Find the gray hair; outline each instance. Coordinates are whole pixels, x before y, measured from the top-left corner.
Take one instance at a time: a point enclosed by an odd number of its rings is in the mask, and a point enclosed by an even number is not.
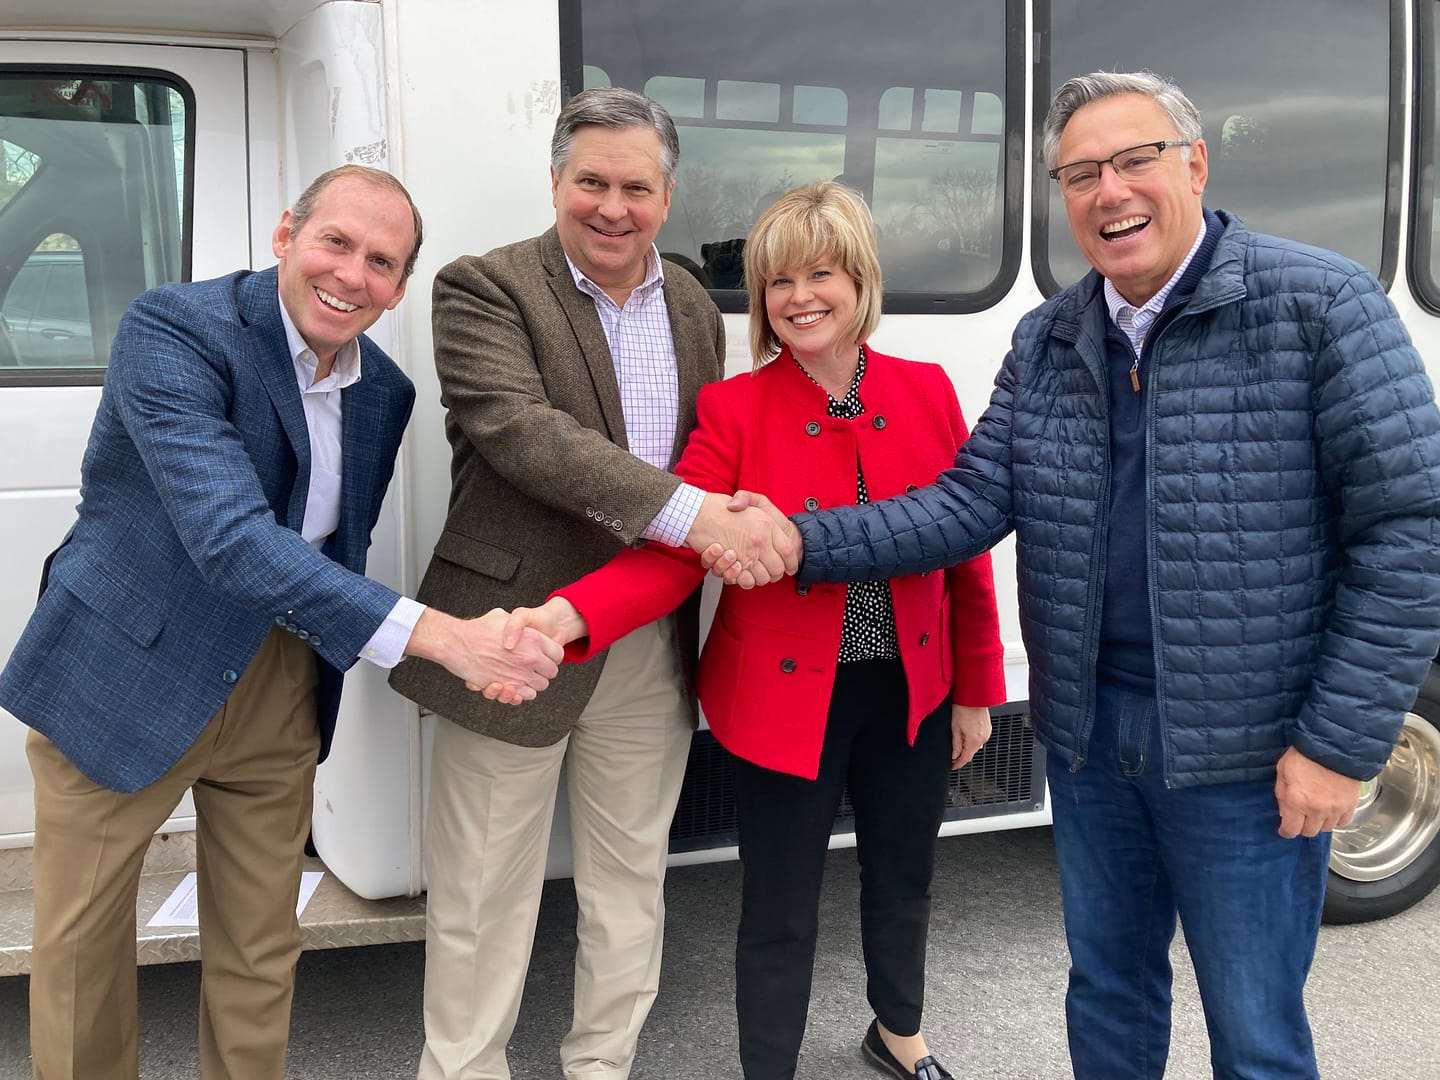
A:
[[[297,234],[314,211],[320,196],[331,183],[343,179],[353,179],[377,189],[401,195],[406,201],[412,214],[414,230],[414,242],[403,268],[402,282],[413,273],[423,239],[423,225],[420,213],[408,191],[398,179],[386,171],[365,166],[348,164],[327,171],[312,181],[291,206],[291,235]]]
[[[1181,141],[1193,142],[1204,137],[1200,113],[1177,84],[1150,71],[1134,72],[1096,72],[1071,78],[1058,90],[1046,115],[1042,131],[1042,149],[1047,168],[1057,168],[1060,139],[1064,130],[1075,112],[1084,106],[1109,97],[1125,94],[1139,94],[1153,99],[1166,114]],[[1182,156],[1188,156],[1188,149],[1182,149]]]
[[[551,166],[557,176],[562,172],[572,149],[576,133],[581,126],[593,125],[615,129],[646,127],[655,131],[661,143],[661,169],[667,187],[673,187],[679,158],[679,139],[673,120],[663,106],[639,93],[622,87],[597,87],[584,90],[570,99],[558,116],[551,145]]]

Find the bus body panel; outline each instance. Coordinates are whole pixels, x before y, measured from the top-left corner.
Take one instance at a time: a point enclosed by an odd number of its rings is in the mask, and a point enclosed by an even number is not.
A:
[[[813,70],[802,70],[801,41],[770,48],[758,0],[736,0],[748,17],[659,0],[635,0],[633,20],[611,18],[624,1],[430,0],[135,0],[99,23],[86,0],[14,0],[0,19],[0,69],[40,65],[167,71],[191,88],[196,115],[187,275],[195,279],[272,263],[271,235],[280,212],[318,172],[349,161],[389,169],[405,181],[426,219],[426,243],[406,300],[370,332],[417,383],[416,411],[369,555],[370,576],[412,594],[427,563],[449,500],[449,455],[430,345],[430,278],[445,262],[539,233],[552,224],[548,142],[565,93],[611,77],[673,101],[683,143],[679,190],[661,245],[701,262],[706,241],[738,240],[771,190],[806,162],[859,186],[875,205],[894,296],[874,339],[882,351],[944,365],[972,424],[984,410],[1015,324],[1075,261],[1037,157],[1035,131],[1049,91],[1037,83],[1053,56],[1096,45],[1074,30],[1081,10],[1069,0],[977,0],[968,8],[985,27],[965,41],[964,13],[907,3],[916,25],[871,5],[837,4],[834,18],[878,19],[862,56],[817,55]],[[332,755],[317,775],[314,840],[328,867],[360,896],[379,897],[418,893],[432,720],[386,687],[384,672],[362,661],[350,673]],[[0,559],[14,570],[0,584],[0,658],[8,654],[32,605],[40,562],[73,520],[80,455],[99,392],[100,365],[74,378],[30,386],[0,366],[0,501],[9,527],[0,532]],[[1410,237],[1410,173],[1429,167],[1415,162],[1417,1],[1365,0],[1392,12],[1393,58],[1359,82],[1393,79],[1403,117],[1389,128],[1391,162],[1379,196],[1401,235],[1373,246],[1392,263],[1389,292],[1425,357],[1440,357],[1440,321],[1414,297],[1404,252],[1431,239]],[[1265,142],[1264,100],[1224,100],[1220,117],[1206,116],[1213,177],[1248,177]],[[26,847],[33,821],[22,724],[0,714],[0,847]],[[1029,670],[1020,640],[1013,541],[1006,539],[993,553],[1011,711],[1023,733]],[[1042,784],[1032,798],[1010,799],[998,814],[979,805],[946,821],[946,834],[1048,823]],[[746,317],[729,285],[715,293],[725,310],[727,373],[749,370]],[[547,872],[569,870],[563,792]],[[675,851],[674,862],[735,856],[719,833],[711,845]],[[975,74],[928,49],[952,30]],[[11,280],[0,189],[0,304]],[[898,58],[887,71],[879,59],[882,32]],[[759,160],[745,189],[734,161]],[[629,36],[670,47],[627,52]],[[188,798],[166,829],[188,827]],[[1306,222],[1303,193],[1285,212]],[[1150,62],[1158,71],[1182,60],[1176,52]],[[930,272],[947,286],[926,292]],[[1305,32],[1325,37],[1323,19]],[[747,44],[729,49],[718,33]],[[833,842],[854,842],[843,827]]]

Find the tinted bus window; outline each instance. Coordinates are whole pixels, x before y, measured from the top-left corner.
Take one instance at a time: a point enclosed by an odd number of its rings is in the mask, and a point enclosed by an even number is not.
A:
[[[1412,288],[1418,300],[1432,311],[1440,312],[1440,215],[1437,210],[1437,189],[1434,176],[1440,145],[1440,24],[1434,0],[1423,0],[1417,6],[1416,62],[1417,86],[1416,164],[1413,209],[1414,222],[1410,269]]]
[[[1021,176],[1006,164],[1021,135],[1021,56],[1007,57],[1007,29],[1024,23],[1020,5],[1006,0],[970,0],[941,6],[921,0],[838,0],[803,16],[760,0],[701,5],[661,0],[588,0],[563,8],[562,35],[569,86],[621,85],[644,92],[667,107],[677,122],[682,150],[674,201],[657,246],[690,267],[729,310],[738,310],[744,239],[756,218],[783,190],[816,179],[838,179],[862,192],[872,207],[879,238],[888,310],[975,310],[999,297],[1014,278]]]
[[[1046,104],[1066,78],[1089,71],[1148,68],[1175,80],[1200,109],[1210,158],[1206,205],[1236,212],[1249,227],[1334,249],[1357,260],[1388,283],[1393,276],[1398,232],[1398,207],[1387,205],[1387,183],[1398,174],[1399,129],[1392,127],[1392,95],[1398,94],[1403,57],[1391,55],[1392,18],[1399,20],[1390,0],[1213,0],[1203,4],[1147,5],[1139,18],[1133,0],[1052,0],[1043,39],[1049,49],[1039,68],[1049,74],[1036,89],[1038,126]],[[1060,197],[1042,170],[1037,172],[1038,214],[1049,230],[1037,230],[1036,277],[1051,288],[1075,282],[1087,268],[1070,237]]]
[[[40,374],[103,368],[121,314],[131,299],[149,287],[184,277],[184,222],[187,128],[190,113],[180,87],[166,79],[111,73],[0,69],[0,382],[49,381]]]

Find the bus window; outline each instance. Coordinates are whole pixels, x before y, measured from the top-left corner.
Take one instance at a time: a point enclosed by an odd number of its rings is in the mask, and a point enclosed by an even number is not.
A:
[[[993,95],[940,89],[896,87],[882,95],[881,133],[876,142],[873,205],[889,289],[980,292],[993,278],[1000,262],[1002,208],[998,181],[1002,171],[1000,133],[986,128],[982,106],[980,131],[972,121],[979,99],[996,100]]]
[[[1401,25],[1396,0],[1212,0],[1205,4],[1148,5],[1140,19],[1131,0],[1051,0],[1048,27],[1040,29],[1050,54],[1037,62],[1037,115],[1066,78],[1091,71],[1149,69],[1175,80],[1200,109],[1209,155],[1206,205],[1236,212],[1249,227],[1326,247],[1356,259],[1388,284],[1393,277],[1398,240],[1398,205],[1386,203],[1390,180],[1399,176],[1400,126],[1399,80],[1404,57],[1391,55],[1391,27]],[[1047,293],[1075,281],[1088,269],[1070,237],[1061,199],[1042,169],[1037,168],[1035,272]]]
[[[875,218],[886,287],[886,311],[976,311],[1000,298],[1015,277],[1022,175],[1007,166],[1021,137],[1023,55],[1007,56],[1007,29],[1024,23],[1017,0],[972,0],[947,6],[908,0],[879,5],[859,0],[836,0],[800,35],[786,34],[773,4],[749,0],[720,5],[675,4],[654,0],[587,0],[562,6],[562,43],[568,86],[620,85],[640,90],[666,106],[678,124],[682,152],[671,213],[657,240],[660,250],[693,269],[725,310],[742,310],[743,242],[758,215],[787,188],[817,179],[838,179],[865,195]]]
[[[1440,19],[1436,18],[1436,2],[1422,0],[1417,6],[1416,51],[1416,100],[1417,104],[1415,186],[1412,202],[1414,220],[1410,258],[1410,281],[1417,300],[1433,312],[1440,312],[1440,211],[1434,174],[1440,152]]]
[[[184,92],[169,79],[98,71],[76,72],[0,68],[0,335],[0,383],[9,385],[56,381],[99,381],[119,318],[130,301],[146,288],[185,277],[184,217],[188,110]]]

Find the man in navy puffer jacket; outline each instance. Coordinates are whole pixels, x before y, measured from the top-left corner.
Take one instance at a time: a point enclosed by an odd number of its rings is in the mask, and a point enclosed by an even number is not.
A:
[[[938,484],[901,498],[796,517],[804,539],[802,582],[861,580],[951,566],[1016,531],[1021,623],[1030,664],[1034,726],[1046,747],[1071,968],[1067,1012],[1072,1060],[1078,1080],[1162,1076],[1168,1051],[1171,972],[1167,954],[1179,914],[1195,965],[1218,1078],[1310,1078],[1318,1075],[1302,992],[1316,943],[1332,828],[1350,821],[1361,781],[1381,770],[1440,638],[1440,415],[1419,358],[1380,284],[1352,260],[1246,229],[1238,218],[1201,207],[1208,166],[1198,113],[1177,86],[1152,75],[1098,73],[1069,81],[1046,116],[1044,147],[1076,240],[1095,271],[1021,320],[986,414]]]

